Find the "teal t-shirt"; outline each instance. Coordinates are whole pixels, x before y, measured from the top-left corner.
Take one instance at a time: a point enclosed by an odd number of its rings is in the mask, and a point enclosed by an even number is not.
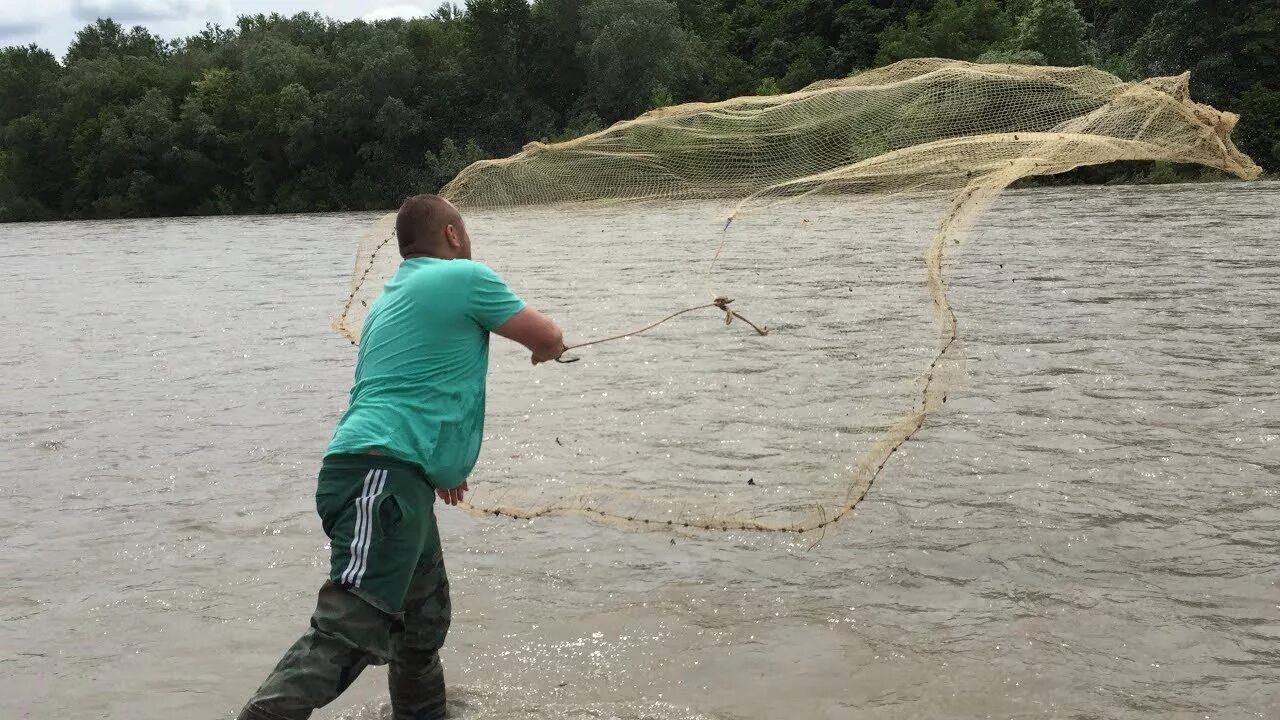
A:
[[[489,333],[525,307],[524,303],[491,268],[472,260],[406,259],[373,304],[364,321],[348,409],[339,422],[326,454],[355,453],[376,449],[389,456],[419,465],[438,489],[450,489],[464,482],[477,461],[483,435]]]

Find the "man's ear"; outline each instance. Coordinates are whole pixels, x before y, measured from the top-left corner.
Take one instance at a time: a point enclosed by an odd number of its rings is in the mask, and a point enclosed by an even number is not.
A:
[[[449,247],[456,250],[460,248],[460,237],[456,227],[452,223],[445,225],[444,232],[444,236]]]

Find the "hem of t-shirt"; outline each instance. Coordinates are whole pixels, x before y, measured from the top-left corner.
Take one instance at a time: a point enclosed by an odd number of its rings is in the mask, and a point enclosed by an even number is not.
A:
[[[427,476],[425,469],[420,463],[399,457],[379,449],[376,454],[367,450],[357,449],[355,450],[338,450],[326,453],[322,460],[323,465],[330,467],[341,467],[346,468],[353,467],[387,469],[401,469]]]

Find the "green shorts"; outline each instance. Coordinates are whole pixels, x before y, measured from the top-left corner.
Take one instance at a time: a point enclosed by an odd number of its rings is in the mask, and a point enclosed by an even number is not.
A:
[[[402,613],[411,581],[418,569],[432,567],[441,560],[442,551],[433,507],[435,494],[426,477],[417,466],[384,456],[335,454],[325,458],[317,480],[316,504],[324,531],[331,541],[330,579],[385,613]]]

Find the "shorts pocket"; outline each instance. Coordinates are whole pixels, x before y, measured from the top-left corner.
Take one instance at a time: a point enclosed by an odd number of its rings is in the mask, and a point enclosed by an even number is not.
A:
[[[398,497],[389,491],[377,500],[376,512],[377,522],[377,530],[381,535],[386,536],[393,534],[403,524],[405,517],[405,509]]]

